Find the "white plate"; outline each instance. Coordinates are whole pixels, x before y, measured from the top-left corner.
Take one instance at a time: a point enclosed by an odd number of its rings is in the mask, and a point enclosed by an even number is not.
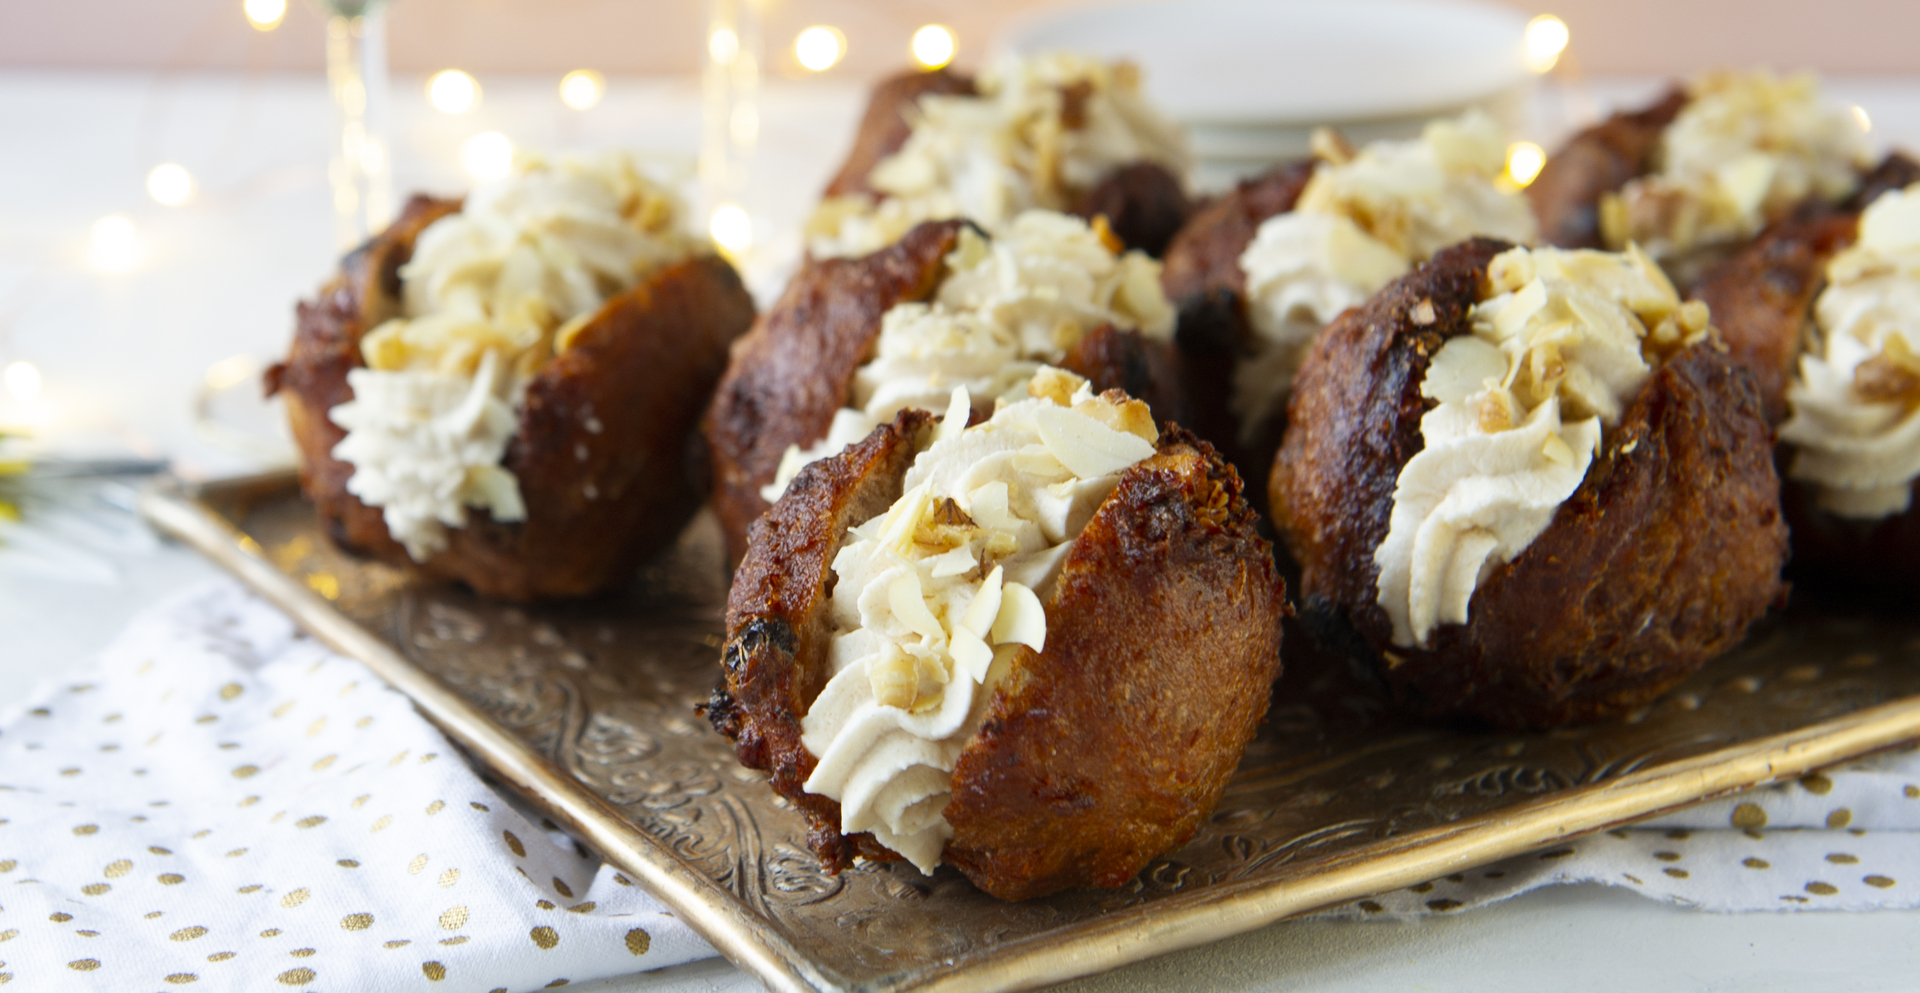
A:
[[[1470,0],[1147,0],[1043,13],[1016,23],[1000,40],[997,50],[1025,54],[1061,48],[1131,58],[1143,67],[1150,96],[1175,118],[1190,123],[1305,125],[1430,114],[1492,98],[1533,78],[1522,57],[1526,17],[1512,10]]]

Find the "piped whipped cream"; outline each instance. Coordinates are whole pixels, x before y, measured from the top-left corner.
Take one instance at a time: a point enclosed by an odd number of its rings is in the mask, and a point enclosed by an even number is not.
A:
[[[853,195],[826,200],[808,223],[809,249],[817,257],[862,255],[886,246],[923,221],[965,217],[996,233],[1019,214],[1032,208],[1067,210],[1113,168],[1143,161],[1159,163],[1176,176],[1185,176],[1191,160],[1180,128],[1145,100],[1137,67],[1128,62],[1104,62],[1070,52],[1000,60],[978,79],[978,95],[929,95],[921,97],[911,133],[903,148],[874,167],[868,182],[881,196]]]
[[[1490,263],[1488,295],[1472,312],[1472,333],[1451,338],[1435,355],[1421,383],[1421,394],[1438,402],[1420,420],[1424,448],[1405,464],[1397,480],[1388,534],[1376,551],[1378,601],[1392,619],[1394,645],[1425,646],[1438,625],[1467,623],[1471,594],[1493,569],[1520,554],[1549,526],[1558,508],[1579,488],[1601,443],[1604,426],[1617,425],[1625,406],[1651,373],[1650,353],[1656,358],[1710,334],[1705,304],[1681,301],[1668,279],[1647,256],[1632,247],[1624,254],[1544,248],[1508,250]]]
[[[1920,185],[1881,195],[1863,214],[1857,243],[1828,262],[1828,285],[1814,304],[1818,332],[1816,348],[1801,357],[1800,374],[1787,390],[1792,413],[1778,434],[1796,450],[1788,476],[1817,484],[1819,505],[1837,515],[1859,519],[1879,519],[1909,510],[1914,479],[1920,476]]]
[[[874,357],[855,372],[850,407],[838,411],[826,436],[808,447],[790,446],[773,481],[761,490],[765,500],[776,500],[800,469],[859,440],[903,409],[941,410],[955,386],[963,386],[990,411],[997,398],[1024,399],[1029,379],[1044,365],[1060,362],[1086,333],[1105,323],[1163,340],[1171,336],[1175,315],[1159,284],[1160,263],[1137,251],[1124,251],[1102,226],[1051,211],[1030,211],[1019,216],[990,242],[971,229],[962,229],[957,246],[944,261],[948,273],[931,303],[900,303],[884,314]]]
[[[1698,247],[1749,238],[1811,195],[1838,202],[1858,185],[1858,170],[1868,163],[1864,127],[1846,106],[1822,101],[1818,79],[1808,72],[1780,78],[1767,71],[1743,72],[1722,71],[1705,74],[1688,85],[1690,100],[1662,135],[1657,171],[1603,197],[1600,206],[1601,234],[1611,247],[1635,241],[1660,258]]]
[[[328,416],[349,433],[332,453],[356,468],[346,488],[368,505],[381,508],[390,533],[420,562],[446,547],[446,528],[465,526],[468,508],[484,508],[499,521],[523,520],[525,511],[516,478],[499,464],[517,425],[516,410],[532,377],[610,300],[659,267],[703,250],[703,244],[686,234],[685,207],[674,193],[646,178],[626,154],[550,159],[523,157],[508,177],[473,190],[460,212],[443,217],[419,233],[411,260],[401,268],[401,314],[366,333],[360,345],[366,367],[348,373],[355,399],[334,408]]]
[[[1537,224],[1523,196],[1494,182],[1504,170],[1506,142],[1498,124],[1484,112],[1474,111],[1457,119],[1430,122],[1418,141],[1376,142],[1343,162],[1321,162],[1293,211],[1267,219],[1238,261],[1246,277],[1247,312],[1258,338],[1254,355],[1236,365],[1232,402],[1245,432],[1251,433],[1283,403],[1306,348],[1318,331],[1346,309],[1356,306],[1441,248],[1480,234],[1528,244],[1538,238]]]
[[[1083,379],[1050,368],[1033,381],[1034,398],[1004,405],[987,422],[964,428],[972,404],[964,388],[956,388],[931,446],[918,456],[904,479],[905,493],[887,512],[852,529],[833,564],[831,679],[802,719],[802,743],[819,761],[803,788],[841,803],[843,834],[866,832],[928,874],[938,865],[953,830],[944,817],[955,763],[983,720],[993,692],[1021,645],[1044,652],[1048,625],[1043,605],[1077,536],[1127,468],[1153,455],[1157,434],[1144,404],[1114,393],[1094,397]]]

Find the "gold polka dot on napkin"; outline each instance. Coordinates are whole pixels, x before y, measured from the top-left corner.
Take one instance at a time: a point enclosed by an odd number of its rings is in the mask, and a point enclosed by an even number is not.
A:
[[[11,990],[66,989],[83,973],[88,989],[432,989],[478,992],[543,988],[556,981],[557,947],[569,982],[658,968],[713,954],[709,948],[631,881],[531,824],[457,760],[443,737],[365,668],[297,635],[283,615],[223,579],[187,591],[138,617],[85,677],[68,679],[0,717],[0,885],[5,887],[0,979]],[[563,899],[574,913],[551,911]]]

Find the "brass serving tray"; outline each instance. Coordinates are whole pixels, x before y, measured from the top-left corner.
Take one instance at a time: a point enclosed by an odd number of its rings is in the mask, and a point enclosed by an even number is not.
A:
[[[926,878],[906,864],[864,864],[836,877],[823,874],[804,845],[805,824],[692,710],[715,684],[725,586],[718,524],[705,514],[624,593],[572,605],[520,609],[484,601],[461,588],[414,583],[404,572],[343,556],[324,537],[288,474],[199,485],[159,482],[142,497],[146,517],[230,570],[334,648],[371,666],[504,781],[657,894],[722,953],[776,991],[961,991],[1030,989],[1235,934],[1296,914],[1413,884],[1713,796],[1798,775],[1920,737],[1920,620],[1869,620],[1800,608],[1763,623],[1745,645],[1625,722],[1531,734],[1498,733],[1411,722],[1338,670],[1296,663],[1277,689],[1271,712],[1213,818],[1190,844],[1153,863],[1125,888],[1081,891],[1018,904],[988,898],[950,868]]]

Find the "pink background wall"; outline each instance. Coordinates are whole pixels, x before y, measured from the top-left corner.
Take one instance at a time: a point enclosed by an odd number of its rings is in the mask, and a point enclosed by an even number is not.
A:
[[[1550,10],[1571,25],[1574,51],[1585,72],[1600,75],[1672,74],[1721,63],[1809,67],[1834,75],[1920,72],[1920,0],[1499,0],[1530,14]],[[697,69],[704,4],[699,0],[396,0],[390,19],[391,62],[396,72],[426,72],[454,65],[477,73],[511,71],[545,72],[587,67],[611,74],[684,74]],[[315,70],[321,65],[321,15],[317,0],[294,0],[281,28],[263,35],[250,29],[236,0],[0,0],[0,67]],[[978,58],[997,28],[1021,11],[1059,4],[1060,0],[764,0],[771,68],[791,67],[790,40],[807,23],[838,25],[849,38],[849,56],[833,73],[858,77],[886,71],[906,62],[906,40],[917,25],[936,20],[954,27],[962,42],[962,63]]]

